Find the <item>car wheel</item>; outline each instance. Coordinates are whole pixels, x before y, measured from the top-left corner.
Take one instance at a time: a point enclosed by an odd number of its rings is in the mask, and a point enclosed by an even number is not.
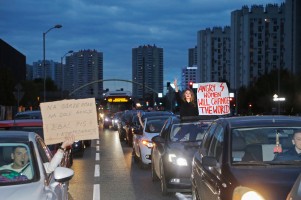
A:
[[[165,176],[162,162],[161,161],[160,165],[161,179],[160,177],[161,185],[161,189],[162,195],[166,196],[168,194],[167,189],[167,185]]]
[[[133,150],[133,154],[134,162],[136,163],[140,162],[139,161],[138,155],[137,157],[134,147]]]
[[[159,180],[159,179],[155,171],[154,163],[152,159],[151,164],[151,173],[152,181],[154,182]]]
[[[142,155],[140,149],[139,150],[140,155],[139,162],[139,168],[142,169],[146,169],[147,167],[148,166],[144,163],[143,163],[142,159]]]
[[[195,187],[192,186],[192,200],[201,200],[198,195]]]

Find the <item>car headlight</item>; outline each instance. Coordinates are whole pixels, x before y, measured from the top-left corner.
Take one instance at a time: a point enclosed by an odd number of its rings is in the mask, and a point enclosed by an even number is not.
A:
[[[107,117],[105,117],[105,121],[109,121],[109,118]]]
[[[153,143],[150,141],[146,140],[142,140],[142,144],[148,147],[148,148],[152,148],[153,147]]]
[[[232,200],[265,200],[265,198],[264,198],[257,192],[249,188],[240,186],[236,188],[235,189],[233,195],[233,196]]]
[[[187,161],[186,159],[181,157],[177,157],[176,154],[169,154],[168,157],[169,162],[170,162],[176,165],[181,166],[188,166]]]

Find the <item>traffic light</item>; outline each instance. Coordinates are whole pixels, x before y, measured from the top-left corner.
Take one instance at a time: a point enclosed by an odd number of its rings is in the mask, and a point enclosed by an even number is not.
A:
[[[189,81],[189,88],[192,89],[193,89],[193,82],[191,81]]]

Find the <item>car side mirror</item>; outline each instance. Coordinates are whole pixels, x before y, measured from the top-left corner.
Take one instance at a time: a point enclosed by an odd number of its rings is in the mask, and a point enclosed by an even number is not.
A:
[[[202,159],[202,163],[204,166],[211,167],[216,167],[217,165],[217,161],[215,157],[209,156],[204,156]]]
[[[164,143],[165,141],[163,137],[162,139],[162,137],[158,135],[154,137],[153,136],[152,141],[155,143]]]
[[[73,175],[74,175],[74,171],[72,169],[63,167],[57,167],[54,172],[54,177],[55,181],[62,183],[66,182],[72,179]]]

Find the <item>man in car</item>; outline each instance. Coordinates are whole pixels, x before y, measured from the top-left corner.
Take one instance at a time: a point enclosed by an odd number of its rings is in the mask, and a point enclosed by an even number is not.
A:
[[[284,152],[277,154],[276,155],[274,159],[274,160],[279,161],[297,160],[301,160],[301,129],[297,129],[299,130],[295,130],[293,136],[292,141],[293,147],[292,147],[288,150]]]
[[[11,154],[11,158],[13,161],[12,163],[0,167],[0,170],[11,170],[20,173],[21,175],[25,175],[28,179],[32,179],[33,175],[32,170],[29,166],[30,165],[28,152],[27,151],[27,147],[25,146],[15,146],[12,153]],[[46,173],[50,173],[54,171],[55,169],[60,163],[64,155],[64,152],[67,147],[73,144],[74,140],[74,136],[71,136],[67,138],[66,139],[59,148],[55,155],[53,157],[51,161],[51,162],[44,163],[44,168],[45,166]]]

